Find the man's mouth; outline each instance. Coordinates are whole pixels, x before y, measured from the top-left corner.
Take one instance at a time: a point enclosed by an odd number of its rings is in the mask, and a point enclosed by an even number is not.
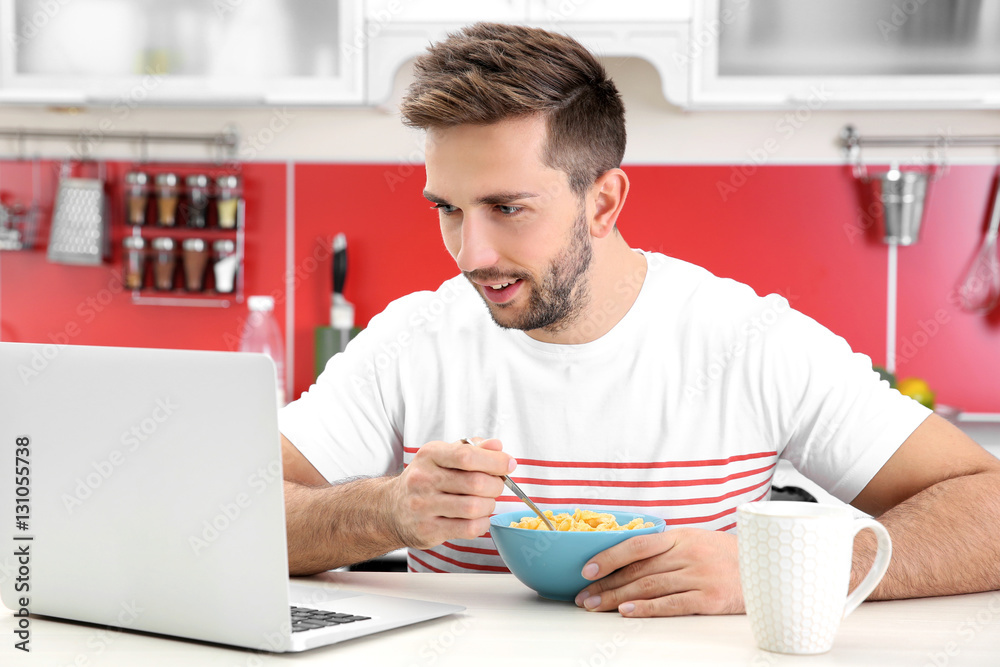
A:
[[[510,301],[519,290],[522,282],[520,278],[512,281],[481,286],[486,297],[490,302],[501,304]]]

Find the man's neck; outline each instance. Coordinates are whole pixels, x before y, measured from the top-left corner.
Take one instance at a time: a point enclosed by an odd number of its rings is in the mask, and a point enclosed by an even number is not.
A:
[[[643,253],[632,250],[619,234],[614,233],[613,238],[608,238],[605,243],[595,244],[591,267],[587,277],[589,298],[583,309],[568,328],[555,332],[537,329],[527,332],[529,336],[542,342],[561,344],[582,344],[594,341],[607,333],[617,325],[633,305],[642,287],[647,271],[646,259]]]

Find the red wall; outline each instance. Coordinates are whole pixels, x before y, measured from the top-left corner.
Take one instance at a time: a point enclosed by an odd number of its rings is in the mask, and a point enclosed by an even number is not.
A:
[[[765,166],[746,174],[731,166],[627,166],[633,186],[618,228],[633,246],[661,251],[705,266],[716,273],[746,282],[762,293],[781,292],[797,308],[844,336],[853,347],[885,365],[888,252],[866,208],[865,194],[844,166]],[[436,217],[420,194],[424,182],[423,167],[408,165],[295,164],[293,193],[287,192],[287,165],[262,163],[243,166],[247,205],[246,294],[274,293],[282,326],[287,296],[294,294],[294,396],[307,388],[313,377],[313,327],[328,323],[330,283],[329,239],[340,231],[349,237],[350,267],[345,291],[362,325],[394,298],[418,289],[432,289],[457,271],[440,241]],[[897,341],[899,375],[926,377],[943,403],[976,412],[1000,412],[1000,307],[986,317],[963,312],[955,304],[954,291],[977,248],[987,221],[994,170],[990,167],[956,166],[932,186],[921,242],[899,250]],[[0,258],[0,329],[3,340],[49,341],[72,329],[72,343],[215,349],[230,349],[246,315],[245,307],[207,308],[136,305],[118,286],[118,252],[113,263],[96,269],[49,264],[44,255],[47,214],[40,246],[32,252],[4,252]],[[0,194],[22,200],[30,196],[30,165],[4,161],[0,166]],[[291,194],[294,211],[294,263],[286,268],[287,198]],[[56,164],[44,164],[43,200],[51,207],[56,181]],[[107,167],[112,183],[118,183],[130,164],[114,163]],[[116,239],[123,233],[119,192],[114,187]]]

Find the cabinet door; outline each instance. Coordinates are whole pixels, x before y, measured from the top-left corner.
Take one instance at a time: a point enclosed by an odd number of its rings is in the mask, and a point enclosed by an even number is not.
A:
[[[362,101],[362,49],[352,45],[361,33],[360,0],[130,0],[0,0],[0,29],[4,35],[0,47],[0,101],[17,101],[125,104],[170,103],[242,104],[355,103]]]
[[[894,0],[772,0],[764,4],[743,0],[710,0],[694,6],[690,50],[683,57],[691,63],[691,99],[693,108],[791,108],[811,110],[821,108],[979,108],[1000,106],[1000,2],[898,2]]]

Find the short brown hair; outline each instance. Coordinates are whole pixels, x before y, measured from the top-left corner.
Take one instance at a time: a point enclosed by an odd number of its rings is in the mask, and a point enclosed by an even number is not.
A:
[[[581,196],[603,172],[621,165],[626,141],[624,106],[616,87],[595,57],[573,38],[536,28],[490,23],[478,23],[465,28],[429,48],[415,63],[415,78],[400,107],[405,125],[428,129],[468,124],[485,125],[539,113],[546,116],[547,137],[542,159],[545,164],[568,174],[571,189]]]

